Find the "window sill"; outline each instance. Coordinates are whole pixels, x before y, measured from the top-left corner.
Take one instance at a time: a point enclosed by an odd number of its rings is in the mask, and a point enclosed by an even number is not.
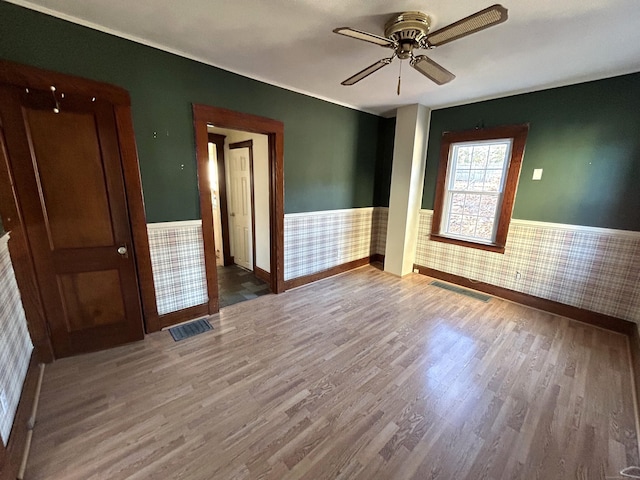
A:
[[[478,243],[470,241],[462,240],[444,236],[439,234],[432,233],[429,237],[430,240],[445,243],[488,251],[497,253],[504,254],[505,250],[504,246],[496,244],[490,244]]]

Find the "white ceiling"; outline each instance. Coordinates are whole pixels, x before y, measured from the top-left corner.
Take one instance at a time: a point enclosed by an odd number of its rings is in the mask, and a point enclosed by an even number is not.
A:
[[[432,16],[432,31],[493,4],[491,0],[470,0],[455,2],[448,0],[289,0],[40,0],[31,1],[10,0],[15,3],[191,58],[276,85],[365,111],[388,115],[398,106],[419,103],[435,108],[640,71],[640,0],[501,0],[509,12],[509,20],[505,23],[430,51],[429,56],[456,75],[456,79],[444,86],[435,85],[403,63],[401,96],[396,95],[399,60],[354,86],[344,88],[339,82],[389,54],[387,49],[331,33],[335,27],[348,26],[382,35],[385,22],[395,13],[410,10],[422,11]]]

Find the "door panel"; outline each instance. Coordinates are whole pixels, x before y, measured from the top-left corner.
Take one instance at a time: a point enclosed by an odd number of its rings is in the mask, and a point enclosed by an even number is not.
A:
[[[28,240],[35,263],[37,280],[46,313],[56,358],[113,346],[143,338],[141,308],[119,147],[113,106],[105,101],[95,100],[68,92],[60,105],[60,113],[53,113],[52,92],[1,87],[0,113],[6,132],[7,149],[16,184],[16,195],[24,215]]]
[[[66,314],[68,332],[74,332],[97,326],[112,325],[120,323],[125,317],[125,309],[120,293],[120,276],[117,270],[99,271],[58,275],[58,285],[64,309]]]
[[[244,228],[243,232],[244,236],[243,240],[244,254],[244,258],[245,258],[249,259],[251,255],[250,254],[249,248],[251,240],[250,239],[250,232],[248,228]]]
[[[62,112],[56,115],[52,110],[25,109],[30,145],[34,152],[32,160],[39,189],[44,216],[51,249],[106,246],[114,244],[111,215],[109,207],[96,122],[91,113]],[[83,160],[74,162],[64,160],[73,158]],[[60,139],[73,139],[73,142],[61,142]],[[85,228],[89,222],[92,228]],[[89,196],[84,192],[93,192]],[[83,198],[83,202],[79,202],[78,198]]]
[[[234,225],[234,251],[235,263],[249,270],[253,270],[252,222],[251,209],[251,195],[250,178],[249,155],[249,148],[230,148],[230,173],[232,189],[232,213],[231,217]]]

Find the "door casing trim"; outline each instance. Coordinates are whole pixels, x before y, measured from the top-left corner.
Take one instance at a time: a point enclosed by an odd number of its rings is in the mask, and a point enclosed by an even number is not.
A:
[[[203,239],[205,254],[205,262],[211,313],[219,311],[218,304],[217,277],[213,228],[213,213],[211,199],[211,192],[207,174],[208,154],[207,142],[208,138],[207,125],[211,124],[217,127],[267,135],[269,148],[269,208],[270,238],[270,288],[273,293],[285,292],[284,275],[284,122],[268,118],[201,104],[193,104],[193,115],[196,145],[196,151]]]

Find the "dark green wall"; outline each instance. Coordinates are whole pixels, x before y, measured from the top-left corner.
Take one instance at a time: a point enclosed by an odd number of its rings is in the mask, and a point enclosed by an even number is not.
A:
[[[530,127],[513,217],[520,219],[631,230],[640,230],[640,74],[632,74],[608,79],[439,110],[432,112],[422,208],[432,209],[442,132],[471,129],[481,124],[486,127],[529,122]],[[531,181],[533,168],[544,168],[542,181]]]
[[[393,157],[396,117],[386,119],[381,117],[378,132],[378,152],[376,164],[375,189],[374,206],[384,207],[388,207],[389,203]]]
[[[191,104],[198,103],[221,107],[281,120],[285,126],[285,209],[286,213],[370,206],[374,205],[374,179],[377,155],[378,117],[342,107],[246,78],[203,64],[0,1],[0,58],[119,85],[130,92],[148,222],[199,219],[194,138]]]

